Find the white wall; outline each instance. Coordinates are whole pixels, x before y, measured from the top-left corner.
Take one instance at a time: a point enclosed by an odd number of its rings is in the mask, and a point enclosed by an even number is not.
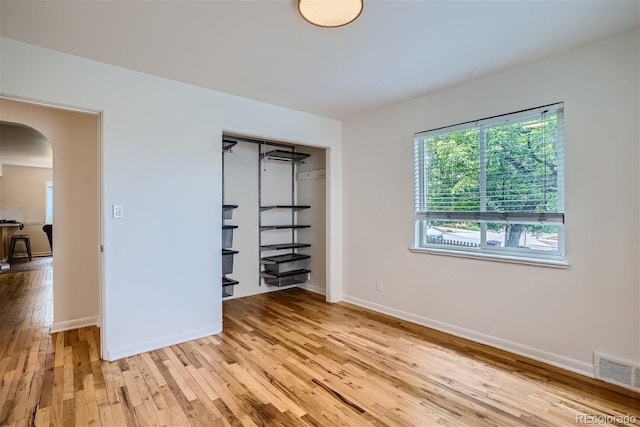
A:
[[[313,179],[297,179],[297,203],[301,205],[308,205],[312,208],[299,211],[297,215],[298,223],[303,224],[311,224],[311,228],[299,231],[299,241],[306,242],[313,244],[310,248],[302,249],[299,252],[311,255],[310,268],[311,272],[309,281],[298,286],[322,294],[326,294],[326,178],[317,178]],[[325,153],[323,149],[300,147],[297,151],[312,155],[303,163],[298,165],[297,172],[300,173],[321,170],[325,170]]]
[[[0,180],[0,207],[19,207],[23,213],[22,221],[25,228],[21,231],[15,230],[16,234],[25,234],[29,235],[30,244],[33,256],[51,255],[51,249],[46,235],[42,230],[46,217],[46,183],[53,180],[53,170],[50,168],[4,165],[4,173]]]
[[[588,375],[592,370],[592,353],[596,351],[636,362],[640,361],[639,250],[639,96],[638,35],[637,31],[532,63],[343,122],[344,165],[344,293],[347,300],[555,364]],[[408,252],[413,240],[413,133],[434,128],[557,102],[565,102],[566,186],[566,246],[570,269],[547,268]],[[375,290],[376,279],[383,282],[382,293]]]
[[[266,287],[258,287],[258,197],[257,193],[258,185],[258,145],[247,142],[239,142],[233,149],[233,153],[225,153],[225,203],[239,205],[233,212],[233,218],[225,221],[225,224],[239,225],[233,232],[233,249],[240,252],[234,256],[234,272],[226,276],[241,282],[234,287],[233,297],[240,297],[268,291]]]
[[[330,195],[335,210],[331,216],[330,244],[335,262],[330,279],[333,292],[328,298],[337,298],[341,284],[341,124],[336,121],[143,74],[2,38],[0,84],[3,94],[102,111],[104,252],[103,265],[103,343],[106,359],[114,359],[221,331],[220,251],[221,247],[221,158],[220,141],[223,130],[330,148],[332,183]],[[111,205],[124,204],[125,218],[117,220],[111,219]],[[198,237],[190,231],[191,224],[198,224]]]

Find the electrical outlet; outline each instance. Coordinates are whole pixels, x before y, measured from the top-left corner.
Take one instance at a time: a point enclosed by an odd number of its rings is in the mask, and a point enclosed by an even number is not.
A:
[[[376,283],[376,290],[378,291],[382,291],[382,282],[379,280],[377,280]]]
[[[122,204],[114,204],[113,207],[113,218],[116,219],[120,219],[124,217],[124,208]]]

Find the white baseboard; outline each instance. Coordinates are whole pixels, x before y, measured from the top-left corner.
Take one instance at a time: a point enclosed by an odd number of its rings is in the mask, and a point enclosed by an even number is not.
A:
[[[84,317],[86,318],[75,319],[57,322],[53,322],[49,333],[56,333],[76,329],[89,326],[98,326],[98,316]]]
[[[219,334],[222,330],[222,325],[218,324],[185,332],[147,341],[112,349],[106,349],[106,354],[105,356],[107,361],[113,361],[138,354],[173,345],[179,344],[212,335]]]
[[[304,282],[306,283],[298,284],[298,287],[318,294],[325,295],[326,295],[326,289],[323,287],[321,287],[309,282]]]
[[[554,353],[548,352],[510,341],[428,318],[351,296],[344,295],[343,300],[350,303],[420,325],[442,332],[519,355],[588,377],[593,378],[593,368],[592,364],[573,359]]]
[[[33,252],[32,250],[32,258],[43,257],[51,257],[53,253],[49,252]],[[15,258],[18,259],[23,258],[21,259],[27,258],[27,257],[26,253],[22,252],[23,253],[17,254],[20,258]]]

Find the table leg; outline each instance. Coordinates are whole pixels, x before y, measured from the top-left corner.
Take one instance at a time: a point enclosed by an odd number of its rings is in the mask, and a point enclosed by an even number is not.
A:
[[[10,235],[7,231],[8,227],[0,227],[0,242],[1,240],[0,249],[1,250],[0,257],[1,255],[0,262],[0,271],[10,268],[8,257],[8,247],[10,239],[9,238]]]

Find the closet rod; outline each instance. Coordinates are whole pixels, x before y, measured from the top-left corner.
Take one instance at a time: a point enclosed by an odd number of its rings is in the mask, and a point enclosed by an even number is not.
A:
[[[273,146],[281,147],[291,149],[297,145],[293,143],[286,143],[278,141],[273,140],[248,137],[243,135],[231,133],[223,133],[223,139],[225,138],[232,139],[237,141],[241,141],[259,144],[263,144]]]

